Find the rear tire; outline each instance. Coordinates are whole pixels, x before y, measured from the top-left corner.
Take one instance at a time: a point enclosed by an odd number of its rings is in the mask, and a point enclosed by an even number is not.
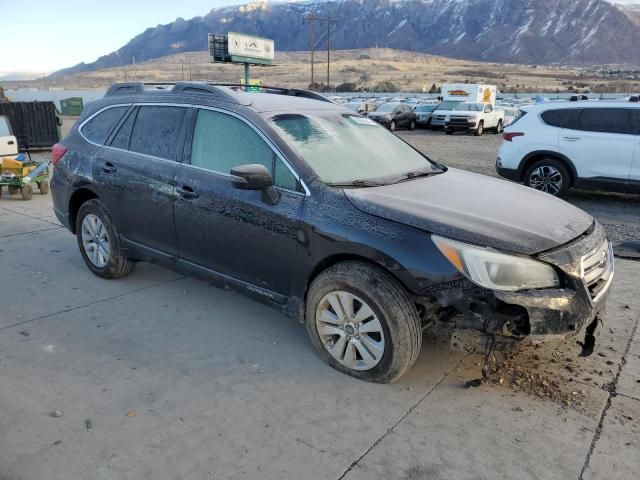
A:
[[[565,165],[560,161],[550,157],[547,157],[532,164],[525,173],[524,178],[524,184],[528,187],[556,196],[562,196],[567,192],[571,184],[571,176]]]
[[[31,185],[25,184],[20,188],[22,199],[25,200],[31,200],[33,195],[33,189]]]
[[[96,276],[106,279],[113,279],[122,277],[130,273],[136,263],[124,255],[117,230],[104,204],[99,199],[90,199],[80,207],[76,219],[76,232],[77,242],[82,256],[87,266]],[[97,219],[96,224],[102,225],[103,229],[95,232],[91,231],[90,223]],[[93,252],[100,251],[99,257]],[[100,237],[99,245],[96,237]]]
[[[453,134],[453,130],[445,129],[445,133],[448,135],[452,135]]]
[[[502,120],[499,120],[499,121],[496,127],[495,132],[497,134],[498,134],[502,133],[503,129],[503,125]]]
[[[321,273],[310,286],[307,297],[305,321],[311,342],[322,359],[336,370],[362,380],[379,383],[392,383],[401,377],[415,362],[420,352],[422,337],[421,324],[415,305],[411,302],[402,286],[386,272],[372,265],[355,261],[336,264]],[[337,295],[338,309],[333,308]],[[370,314],[362,312],[366,306]],[[379,327],[374,330],[373,323]],[[369,345],[375,345],[370,350]]]

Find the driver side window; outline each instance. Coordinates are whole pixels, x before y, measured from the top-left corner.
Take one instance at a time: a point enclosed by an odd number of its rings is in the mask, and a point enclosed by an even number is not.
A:
[[[233,167],[248,164],[262,164],[270,171],[274,179],[275,186],[291,190],[298,191],[298,182],[294,176],[288,168],[258,133],[245,122],[234,116],[215,111],[199,109],[194,130],[191,153],[191,164],[211,171],[228,174]]]
[[[486,105],[485,108],[485,113],[491,113],[493,111],[493,107],[490,105]]]

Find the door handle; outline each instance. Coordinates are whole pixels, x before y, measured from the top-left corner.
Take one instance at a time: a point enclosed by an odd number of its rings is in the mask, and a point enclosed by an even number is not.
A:
[[[9,145],[13,145],[16,143],[12,140],[11,140],[6,143]]]
[[[113,173],[117,171],[117,168],[112,163],[108,162],[105,163],[101,165],[102,170],[106,173]]]
[[[192,187],[188,186],[184,186],[176,188],[177,193],[181,196],[186,199],[195,199],[199,198],[199,194],[198,194],[194,191]]]
[[[578,137],[563,137],[564,140],[574,142],[578,141],[582,138]]]

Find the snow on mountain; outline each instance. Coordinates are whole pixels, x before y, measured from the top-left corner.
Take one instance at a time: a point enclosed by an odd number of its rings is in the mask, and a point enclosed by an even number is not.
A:
[[[83,64],[55,73],[59,75],[127,64],[135,58],[137,62],[181,52],[207,49],[207,34],[234,31],[261,35],[275,39],[276,50],[309,50],[309,25],[303,18],[311,13],[321,16],[331,15],[337,21],[332,25],[331,44],[333,49],[388,47],[474,60],[534,64],[579,64],[640,63],[640,14],[629,5],[617,6],[603,0],[331,0],[322,2],[272,2],[262,1],[214,9],[204,16],[186,20],[179,18],[175,22],[146,30],[117,51],[102,57],[92,64]],[[326,26],[315,25],[319,48],[324,48]]]

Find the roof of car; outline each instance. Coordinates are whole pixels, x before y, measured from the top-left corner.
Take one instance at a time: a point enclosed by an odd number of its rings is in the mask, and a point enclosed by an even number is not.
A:
[[[202,82],[152,83],[131,82],[114,84],[106,92],[104,98],[120,98],[135,96],[144,98],[150,96],[158,98],[163,95],[183,96],[195,104],[200,103],[191,99],[198,98],[226,102],[251,108],[258,112],[279,111],[307,109],[340,110],[344,108],[335,104],[325,97],[315,92],[300,89],[260,86],[260,92],[245,92],[242,85],[234,84],[217,84]]]
[[[520,108],[528,112],[542,111],[554,109],[586,108],[584,107],[595,108],[640,108],[640,103],[617,100],[587,100],[573,101],[564,100],[560,101],[551,101],[528,105],[522,107]]]

